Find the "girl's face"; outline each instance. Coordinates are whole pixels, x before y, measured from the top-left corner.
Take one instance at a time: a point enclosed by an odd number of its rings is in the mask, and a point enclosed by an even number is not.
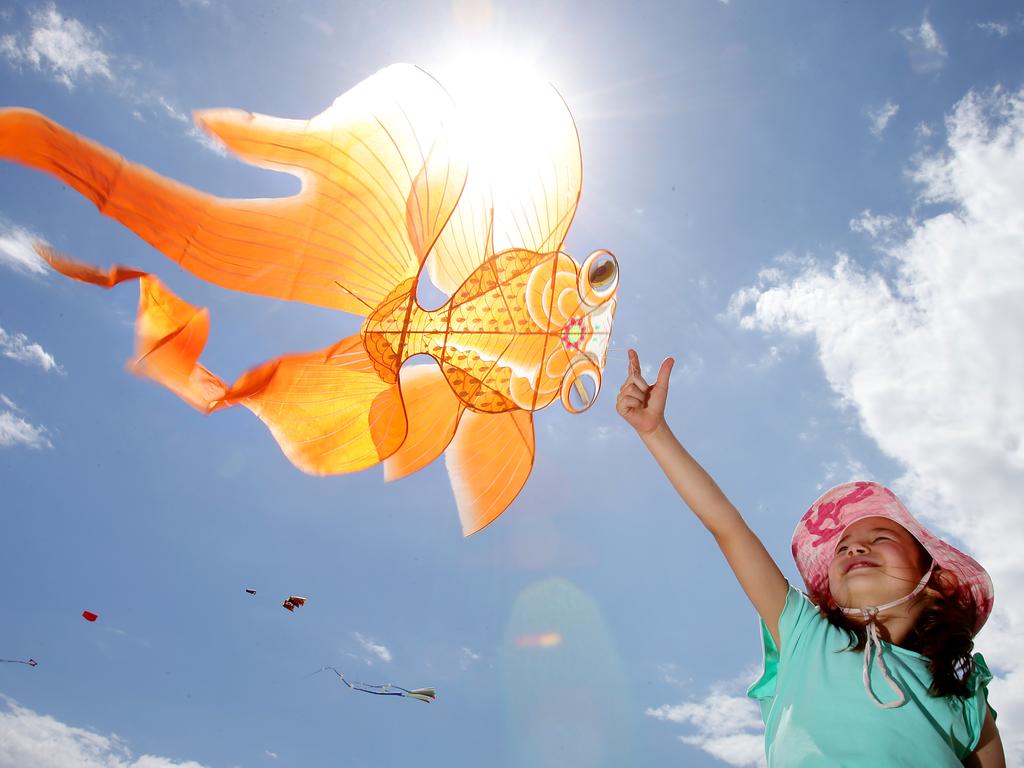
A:
[[[839,606],[851,608],[878,606],[904,597],[914,589],[929,564],[927,553],[906,529],[887,518],[869,517],[852,524],[845,530],[837,545],[834,558],[829,568],[829,586],[833,598]]]

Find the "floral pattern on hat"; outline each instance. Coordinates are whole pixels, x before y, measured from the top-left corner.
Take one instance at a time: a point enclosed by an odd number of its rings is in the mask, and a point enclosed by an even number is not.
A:
[[[838,539],[849,525],[867,517],[883,517],[899,524],[918,540],[939,567],[954,574],[962,592],[969,593],[978,610],[975,634],[981,629],[991,612],[994,598],[991,579],[983,567],[972,558],[931,533],[915,519],[892,491],[876,483],[860,481],[844,484],[831,489],[814,502],[798,523],[792,539],[792,553],[798,569],[811,595],[828,594],[828,570],[836,548],[828,544]]]

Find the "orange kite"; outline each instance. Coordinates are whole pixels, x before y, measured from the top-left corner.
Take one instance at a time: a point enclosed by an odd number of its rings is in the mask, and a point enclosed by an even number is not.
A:
[[[529,115],[512,110],[506,119],[534,138],[511,172],[500,177],[476,157],[463,114],[436,80],[416,67],[396,64],[377,73],[338,98],[329,109],[309,120],[284,119],[229,109],[198,111],[194,119],[238,156],[255,165],[297,175],[303,185],[298,195],[276,199],[219,198],[161,176],[27,109],[0,109],[0,156],[55,175],[192,274],[225,288],[337,309],[366,317],[359,333],[319,351],[284,356],[257,366],[229,385],[198,363],[209,332],[209,314],[175,296],[153,275],[119,266],[104,271],[63,257],[43,245],[38,250],[56,270],[70,277],[107,287],[138,278],[140,291],[133,370],[164,385],[203,413],[242,404],[264,421],[290,461],[312,475],[354,472],[383,462],[386,480],[400,479],[444,453],[465,536],[491,523],[516,498],[531,470],[534,456],[533,413],[558,398],[572,413],[587,409],[599,390],[616,303],[618,264],[608,251],[595,251],[580,265],[560,250],[580,199],[582,164],[576,127],[562,98],[549,85],[536,95]],[[415,298],[423,273],[450,298],[442,307],[428,311]],[[413,355],[428,355],[434,362],[404,364]]]

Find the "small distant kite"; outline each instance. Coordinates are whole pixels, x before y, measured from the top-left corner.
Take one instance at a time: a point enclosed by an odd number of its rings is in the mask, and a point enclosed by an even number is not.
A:
[[[433,702],[436,698],[435,688],[406,689],[392,684],[375,685],[346,680],[345,675],[332,666],[326,666],[311,674],[316,674],[329,670],[335,673],[344,685],[353,690],[375,695],[407,697],[426,703]]]
[[[290,596],[283,601],[282,606],[290,612],[294,612],[294,608],[303,606],[306,602],[307,598],[299,596]]]
[[[98,618],[98,614],[94,613],[90,611],[86,610],[87,611],[83,611],[82,615],[84,619],[90,622],[95,622]]]
[[[38,666],[38,662],[30,657],[29,659],[25,660],[18,660],[0,659],[0,663],[17,663],[24,664],[31,667],[35,667]]]
[[[247,588],[246,587],[245,592],[250,595],[256,595],[256,590],[251,588]]]

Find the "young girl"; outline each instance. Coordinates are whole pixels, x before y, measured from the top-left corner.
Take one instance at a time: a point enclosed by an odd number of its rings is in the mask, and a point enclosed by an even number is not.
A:
[[[637,353],[629,350],[629,374],[618,395],[616,410],[637,432],[683,500],[710,531],[762,621],[765,670],[747,693],[760,703],[766,730],[766,751],[769,768],[788,766],[976,766],[1005,768],[1005,759],[993,711],[987,706],[987,685],[992,677],[979,653],[972,656],[973,638],[992,610],[992,584],[982,566],[922,528],[890,490],[873,483],[850,483],[831,489],[814,503],[798,524],[791,547],[809,596],[791,587],[765,548],[712,479],[675,438],[663,417],[673,359],[665,359],[652,386],[642,378]]]

